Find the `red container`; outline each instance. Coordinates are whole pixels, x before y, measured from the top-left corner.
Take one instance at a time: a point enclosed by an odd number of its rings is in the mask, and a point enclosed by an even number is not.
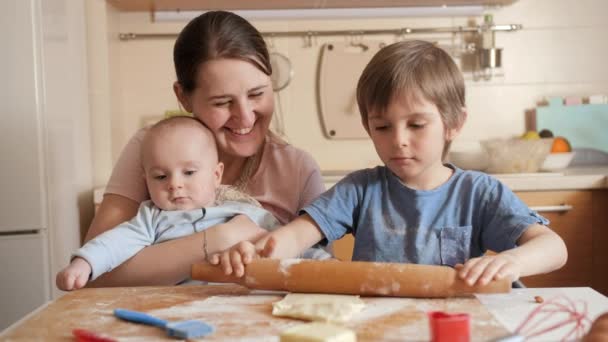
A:
[[[436,342],[466,342],[470,341],[470,318],[469,314],[461,313],[452,314],[439,311],[434,311],[432,312],[428,312],[429,324],[431,335],[431,341]]]

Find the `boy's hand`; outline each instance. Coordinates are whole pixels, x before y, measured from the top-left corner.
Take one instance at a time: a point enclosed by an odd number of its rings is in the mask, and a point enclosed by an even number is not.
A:
[[[490,281],[507,278],[513,281],[518,280],[521,273],[521,265],[516,256],[512,255],[507,252],[493,255],[488,255],[468,260],[464,265],[460,264],[455,265],[455,268],[458,272],[458,276],[471,286],[475,285],[487,285]]]
[[[224,274],[229,275],[234,272],[234,276],[241,277],[245,274],[244,265],[249,264],[254,258],[263,257],[269,257],[275,249],[276,241],[272,236],[267,239],[264,239],[259,243],[263,246],[262,249],[259,245],[255,245],[249,241],[242,241],[238,243],[231,248],[222,252],[214,254],[209,258],[209,262],[214,265],[218,265],[223,269]]]
[[[56,277],[56,284],[58,288],[64,291],[70,291],[75,289],[79,289],[85,286],[88,281],[90,275],[92,270],[88,262],[81,258],[77,257],[72,260],[69,266],[68,266],[58,273]]]

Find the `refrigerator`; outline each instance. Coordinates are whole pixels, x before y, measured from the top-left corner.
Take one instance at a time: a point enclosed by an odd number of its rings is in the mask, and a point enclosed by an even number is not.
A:
[[[68,264],[71,252],[79,246],[81,227],[87,226],[93,209],[92,190],[91,127],[88,102],[86,47],[85,2],[66,0],[0,0],[0,76],[0,201],[0,331],[52,299],[63,294],[55,288],[54,276],[57,271]]]
[[[15,2],[11,1],[0,4],[0,42],[4,48],[0,62],[0,73],[4,81],[0,84],[0,108],[2,116],[0,124],[0,268],[1,272],[0,287],[0,331],[50,299],[49,262],[45,180],[41,112],[42,95],[40,91],[41,77],[38,57],[35,44],[38,37],[35,24],[34,5],[31,1]]]

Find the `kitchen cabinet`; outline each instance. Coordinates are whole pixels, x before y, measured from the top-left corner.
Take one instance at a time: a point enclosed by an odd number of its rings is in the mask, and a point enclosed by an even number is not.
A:
[[[3,272],[2,281],[0,285],[0,331],[23,316],[35,309],[50,299],[49,284],[47,236],[46,231],[28,234],[0,235],[0,268]]]
[[[593,252],[593,264],[592,287],[608,297],[608,208],[608,190],[603,191],[595,191],[592,193],[593,197],[592,201],[593,221],[593,242],[592,246]]]
[[[510,5],[517,0],[327,0],[323,1],[313,0],[292,0],[288,1],[280,0],[251,0],[247,1],[237,0],[207,1],[191,0],[106,0],[116,8],[122,11],[142,11],[201,10],[215,10],[219,9],[230,10],[256,10],[279,9],[305,9],[328,8],[366,8],[423,6],[427,7],[448,5],[449,6],[486,5]]]
[[[545,274],[522,278],[522,282],[529,287],[553,287],[558,286],[562,287],[591,286],[593,274],[593,218],[592,201],[593,195],[592,191],[534,191],[530,192],[515,192],[523,201],[531,207],[548,208],[548,210],[538,210],[539,213],[551,221],[549,225],[565,242],[568,250],[568,260],[565,266],[557,271]],[[571,209],[560,210],[559,206],[571,206]]]
[[[528,205],[538,209],[540,214],[551,220],[550,227],[564,240],[568,249],[568,260],[565,266],[559,270],[551,273],[522,278],[522,282],[528,287],[567,287],[588,286],[608,296],[608,239],[608,190],[577,190],[573,191],[519,191],[515,193]],[[350,234],[332,244],[335,256],[342,260],[351,260],[354,240]]]

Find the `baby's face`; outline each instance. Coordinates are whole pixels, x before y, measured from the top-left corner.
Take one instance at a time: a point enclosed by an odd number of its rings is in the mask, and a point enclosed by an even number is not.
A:
[[[200,208],[212,205],[215,200],[215,191],[221,180],[223,164],[217,162],[217,154],[213,142],[201,135],[200,131],[191,128],[175,127],[170,131],[165,131],[153,138],[147,140],[144,149],[144,165],[146,181],[151,198],[155,205],[164,210],[188,210]]]

